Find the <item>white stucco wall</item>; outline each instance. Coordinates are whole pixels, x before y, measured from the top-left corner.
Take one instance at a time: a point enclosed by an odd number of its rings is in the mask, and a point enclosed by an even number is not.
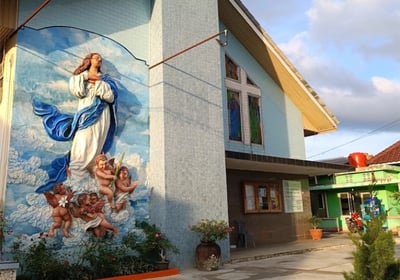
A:
[[[301,159],[305,159],[305,145],[304,141],[302,117],[301,113],[291,100],[285,95],[279,87],[248,52],[238,41],[230,31],[229,33],[229,43],[225,48],[227,55],[243,68],[251,79],[261,90],[261,107],[263,131],[263,145],[245,145],[238,142],[229,140],[229,133],[227,117],[226,90],[225,87],[223,92],[224,96],[224,114],[226,150],[274,156]],[[225,28],[222,22],[220,28]],[[224,65],[221,65],[224,72]]]
[[[154,187],[151,208],[152,217],[158,223],[162,224],[174,242],[180,245],[181,253],[177,258],[178,263],[185,265],[194,265],[194,250],[199,241],[197,235],[188,230],[188,226],[204,218],[228,219],[222,111],[220,46],[215,40],[211,40],[182,54],[169,61],[150,70],[150,163],[151,167],[150,184]],[[212,0],[194,1],[187,0],[169,1],[157,0],[154,5],[150,29],[150,65],[157,63],[164,58],[172,55],[218,32],[218,19],[217,2]],[[223,254],[226,259],[229,255],[228,244],[223,245]]]

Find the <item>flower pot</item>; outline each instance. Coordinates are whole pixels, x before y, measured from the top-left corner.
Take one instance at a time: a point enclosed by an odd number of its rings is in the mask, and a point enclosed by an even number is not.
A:
[[[169,261],[158,261],[154,263],[155,270],[157,271],[161,270],[165,270],[169,268]]]
[[[12,261],[0,261],[0,279],[16,279],[17,271],[17,270],[19,267],[19,263]]]
[[[312,239],[314,240],[318,240],[322,239],[323,234],[323,230],[321,229],[310,229],[309,231]]]
[[[206,271],[218,270],[220,265],[221,259],[221,250],[218,244],[214,242],[201,242],[196,248],[196,265],[199,270]]]

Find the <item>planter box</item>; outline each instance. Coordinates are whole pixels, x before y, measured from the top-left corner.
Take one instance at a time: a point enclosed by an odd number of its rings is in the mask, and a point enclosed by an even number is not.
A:
[[[19,263],[11,261],[7,262],[0,262],[0,280],[15,280],[16,278],[16,272],[19,267]]]
[[[168,276],[177,275],[179,274],[179,270],[176,268],[169,268],[171,269],[156,271],[150,272],[137,274],[121,276],[116,276],[116,277],[97,279],[100,280],[134,280],[151,279]],[[2,280],[1,277],[0,280]]]

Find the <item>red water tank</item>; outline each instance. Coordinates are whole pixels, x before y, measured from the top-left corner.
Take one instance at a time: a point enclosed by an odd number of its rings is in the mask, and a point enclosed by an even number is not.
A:
[[[366,153],[356,152],[349,154],[348,159],[350,165],[357,168],[360,167],[366,167],[367,158]]]

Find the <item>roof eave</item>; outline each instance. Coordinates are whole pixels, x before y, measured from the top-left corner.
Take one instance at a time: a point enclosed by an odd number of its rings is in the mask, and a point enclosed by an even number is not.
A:
[[[270,156],[252,154],[230,151],[225,151],[226,167],[227,169],[264,172],[275,173],[280,173],[307,176],[315,176],[333,174],[341,172],[354,170],[354,167],[347,165],[343,165],[297,159],[285,158]]]

